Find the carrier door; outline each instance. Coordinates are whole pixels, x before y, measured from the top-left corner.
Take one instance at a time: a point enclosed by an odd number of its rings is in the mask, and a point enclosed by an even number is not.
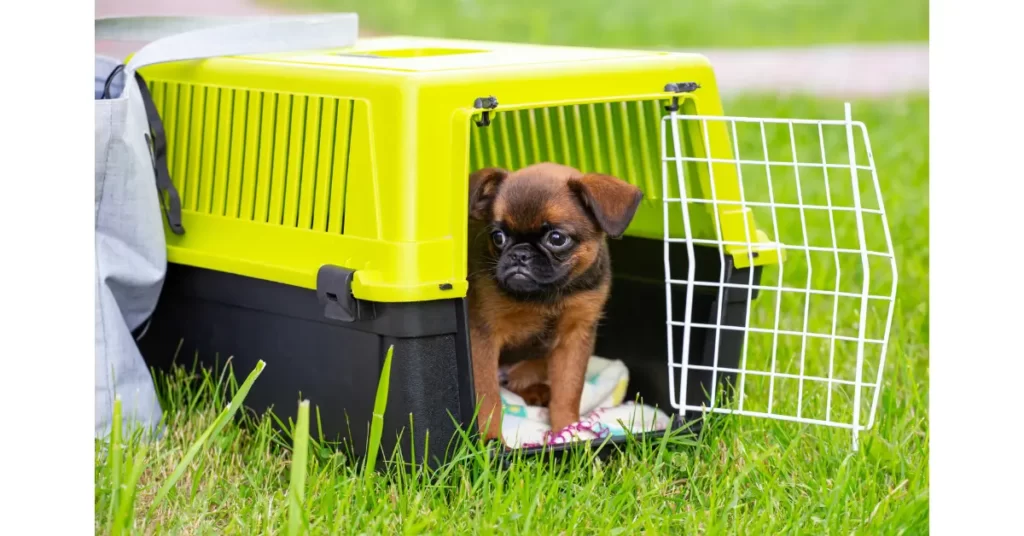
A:
[[[683,103],[663,116],[660,124],[666,315],[668,366],[672,404],[679,412],[726,413],[839,427],[851,430],[855,450],[859,433],[874,425],[897,287],[897,273],[892,243],[866,126],[853,120],[847,104],[845,120],[772,119],[697,115]],[[711,292],[715,306],[710,315],[694,315],[693,299]],[[717,274],[709,274],[699,266],[710,248],[718,257]],[[684,248],[687,261],[682,270],[673,268],[671,250]],[[730,303],[749,303],[736,315]],[[687,303],[674,305],[672,297],[682,295]],[[691,344],[699,337],[705,344]]]

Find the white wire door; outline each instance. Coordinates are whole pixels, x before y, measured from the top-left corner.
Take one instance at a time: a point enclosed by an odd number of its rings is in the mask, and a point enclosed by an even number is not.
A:
[[[853,119],[847,103],[845,120],[796,120],[669,114],[661,121],[668,359],[673,405],[677,410],[737,414],[846,428],[852,431],[853,450],[858,449],[858,433],[873,426],[878,405],[897,285],[897,272],[889,229],[866,127]],[[686,259],[686,266],[673,268],[673,260]],[[711,381],[693,386],[697,376]]]

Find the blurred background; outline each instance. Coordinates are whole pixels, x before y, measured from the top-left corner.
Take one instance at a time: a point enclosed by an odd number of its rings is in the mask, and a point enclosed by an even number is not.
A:
[[[397,34],[551,44],[694,51],[707,55],[715,65],[722,92],[801,93],[842,97],[875,96],[928,91],[928,0],[583,0],[556,2],[543,0],[97,0],[97,16],[166,14],[187,15],[230,15],[322,11],[346,11],[359,13],[361,34],[368,36]],[[139,44],[97,42],[97,52],[120,57],[136,48]]]

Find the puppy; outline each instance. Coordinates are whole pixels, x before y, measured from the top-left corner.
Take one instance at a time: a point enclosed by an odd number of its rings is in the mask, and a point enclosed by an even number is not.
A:
[[[468,313],[475,389],[480,408],[478,422],[483,438],[502,441],[499,366],[507,366],[507,387],[531,404],[548,406],[553,432],[579,421],[579,408],[586,368],[594,348],[597,323],[603,311],[611,285],[611,269],[606,237],[620,238],[634,217],[643,195],[638,188],[610,175],[581,172],[571,167],[545,162],[514,171],[488,167],[474,172],[470,178],[469,272]]]

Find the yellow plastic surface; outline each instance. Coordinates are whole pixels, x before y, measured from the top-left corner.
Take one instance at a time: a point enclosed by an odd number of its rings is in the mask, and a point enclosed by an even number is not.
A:
[[[521,166],[541,160],[556,160],[590,171],[610,172],[641,187],[647,197],[627,235],[662,238],[660,127],[670,95],[662,91],[667,82],[698,82],[702,87],[684,99],[683,112],[721,116],[722,108],[711,64],[700,55],[409,38],[377,38],[340,50],[209,59],[151,66],[142,70],[165,122],[172,179],[182,195],[184,236],[167,233],[169,261],[314,289],[319,266],[332,264],[356,270],[352,291],[356,298],[385,302],[430,300],[465,296],[468,173],[484,165]],[[742,241],[759,236],[759,265],[778,261],[766,235],[756,228],[750,212],[721,208],[722,239]],[[732,164],[713,164],[717,198],[738,199],[737,177]],[[710,155],[721,160],[733,158],[725,124],[709,122]],[[500,103],[488,128],[476,127],[475,98],[494,95]],[[710,174],[699,166],[687,173],[689,195],[708,197]],[[711,207],[690,216],[700,236],[715,237]],[[670,214],[673,236],[683,236],[679,209]],[[743,248],[730,250],[739,267],[749,264]],[[704,150],[701,137],[690,132],[696,154]],[[673,174],[668,195],[678,197]]]

